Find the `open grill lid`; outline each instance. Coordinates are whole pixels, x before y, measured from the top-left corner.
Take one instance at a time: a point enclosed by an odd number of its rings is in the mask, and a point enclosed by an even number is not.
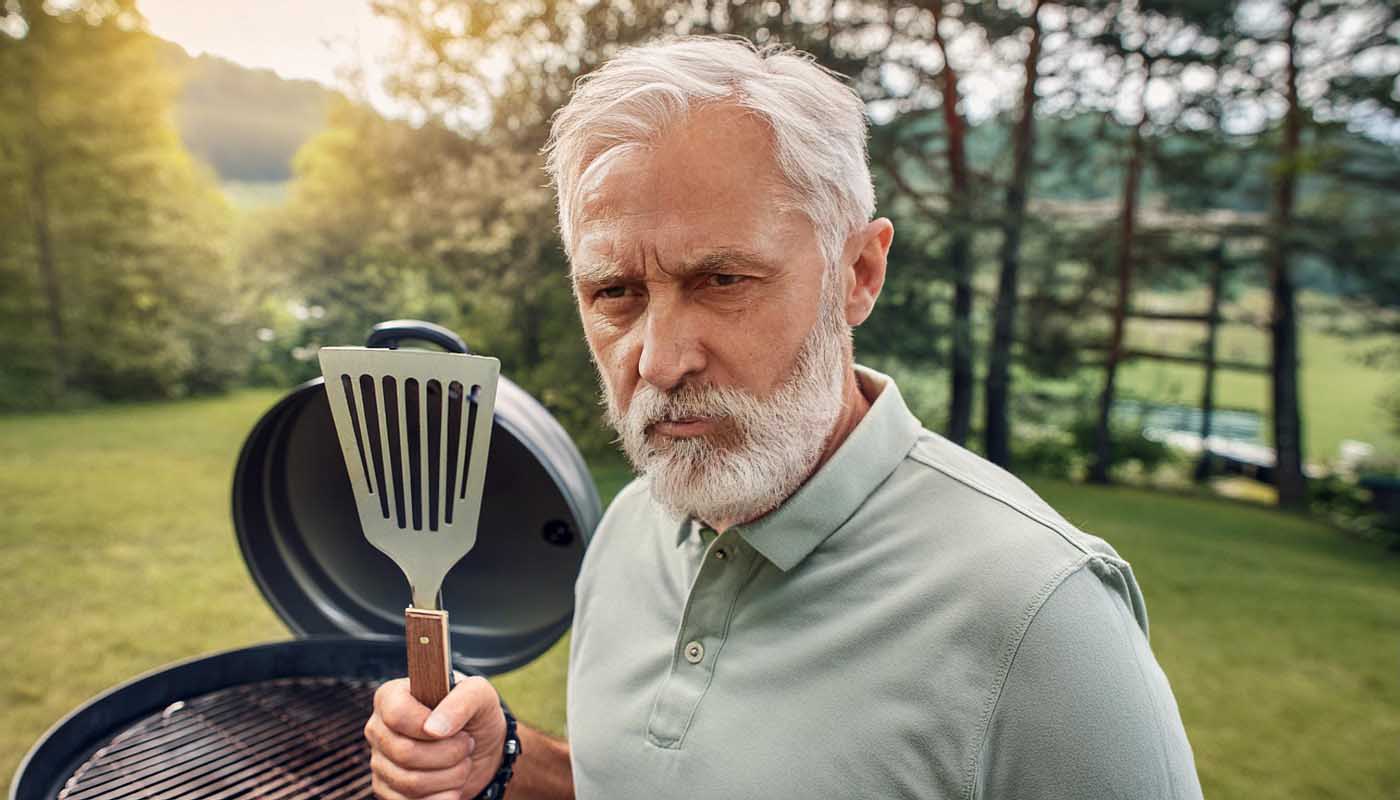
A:
[[[539,403],[504,376],[499,383],[478,540],[473,551],[448,573],[443,590],[444,607],[449,610],[454,651],[459,659],[488,674],[516,668],[544,652],[568,627],[572,619],[573,587],[586,544],[601,515],[601,504],[586,464],[566,433]],[[233,516],[242,553],[261,592],[297,635],[402,635],[403,610],[409,603],[408,585],[398,567],[364,539],[321,379],[300,385],[265,414],[245,441],[234,475]],[[468,352],[462,340],[446,328],[418,321],[398,320],[376,325],[367,345],[396,347],[402,341],[426,341],[452,352]]]

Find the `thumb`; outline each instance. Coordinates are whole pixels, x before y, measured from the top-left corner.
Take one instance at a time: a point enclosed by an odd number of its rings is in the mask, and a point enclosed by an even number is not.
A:
[[[458,682],[444,699],[436,706],[423,725],[424,734],[439,738],[445,738],[465,729],[471,734],[473,728],[478,729],[499,713],[500,705],[499,695],[485,678],[473,676]]]

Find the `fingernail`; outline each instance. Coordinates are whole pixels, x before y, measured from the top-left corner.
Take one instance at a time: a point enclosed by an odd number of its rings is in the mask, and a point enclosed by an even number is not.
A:
[[[445,736],[451,732],[450,725],[447,719],[436,714],[432,714],[425,722],[423,726],[425,732],[434,736]]]
[[[474,738],[468,736],[466,743],[466,752],[468,756],[474,751],[476,742]]]

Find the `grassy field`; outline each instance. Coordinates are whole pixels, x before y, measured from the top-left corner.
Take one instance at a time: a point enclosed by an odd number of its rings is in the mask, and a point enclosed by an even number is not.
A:
[[[1176,690],[1208,798],[1379,798],[1400,796],[1400,762],[1394,756],[1400,720],[1400,559],[1305,520],[1215,499],[1035,482],[1048,499],[1084,528],[1108,538],[1134,563],[1147,595],[1155,648]],[[289,634],[258,595],[239,557],[228,512],[231,475],[238,448],[255,420],[279,395],[271,392],[243,392],[226,398],[114,408],[83,413],[0,418],[0,651],[7,654],[0,690],[6,725],[0,727],[0,776],[9,776],[34,740],[66,711],[107,687],[162,664],[215,650],[286,638]],[[563,727],[564,642],[528,667],[498,679],[502,691],[524,718],[558,731]],[[614,464],[600,471],[600,487],[608,498],[626,477]]]

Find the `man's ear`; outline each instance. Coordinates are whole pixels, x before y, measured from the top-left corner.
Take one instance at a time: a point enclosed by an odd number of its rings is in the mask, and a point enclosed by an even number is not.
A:
[[[868,223],[851,235],[847,240],[843,263],[849,264],[844,271],[847,289],[844,301],[844,312],[847,323],[853,327],[860,325],[868,318],[882,289],[886,273],[887,257],[892,241],[894,231],[892,223],[886,218],[878,218]]]

